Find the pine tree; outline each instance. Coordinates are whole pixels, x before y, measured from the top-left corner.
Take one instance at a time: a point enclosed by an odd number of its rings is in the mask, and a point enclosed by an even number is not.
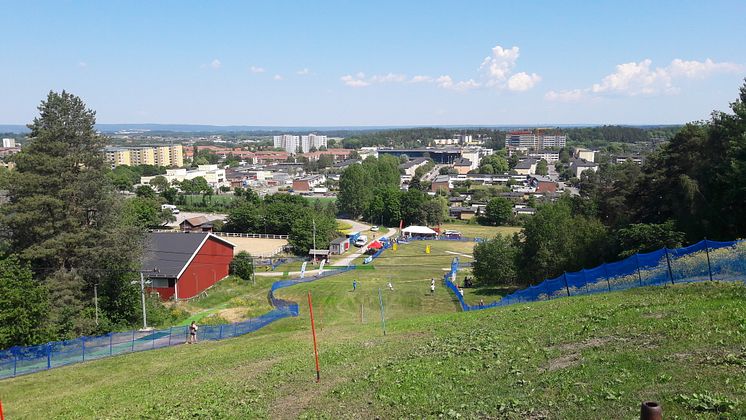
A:
[[[137,290],[129,285],[129,279],[135,277],[143,238],[139,230],[124,223],[121,216],[122,200],[116,194],[109,177],[105,176],[106,168],[102,152],[106,140],[95,131],[95,112],[87,108],[80,98],[64,91],[60,93],[51,92],[39,107],[40,114],[30,125],[29,143],[16,156],[16,170],[12,172],[8,190],[10,202],[0,213],[0,218],[10,233],[10,250],[31,263],[36,279],[40,281],[54,273],[75,272],[81,282],[71,282],[63,304],[78,318],[89,316],[78,307],[92,307],[93,285],[98,283],[101,301],[102,316],[115,322],[130,323],[137,319],[136,304]],[[71,331],[91,334],[90,323],[77,318]],[[51,301],[53,307],[61,302]]]

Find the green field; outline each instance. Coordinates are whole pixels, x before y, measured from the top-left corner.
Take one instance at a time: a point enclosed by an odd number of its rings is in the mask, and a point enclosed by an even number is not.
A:
[[[452,224],[444,224],[440,226],[444,230],[455,230],[461,232],[463,236],[470,237],[491,238],[498,234],[511,236],[516,232],[522,231],[520,227],[492,226],[461,224],[454,223]]]
[[[233,339],[149,351],[78,364],[0,382],[0,395],[8,418],[352,418],[599,418],[638,418],[641,400],[661,401],[666,418],[746,418],[746,288],[741,284],[708,283],[642,289],[519,305],[467,313],[458,312],[456,301],[439,282],[434,296],[429,295],[429,278],[442,276],[453,255],[445,251],[467,253],[472,243],[444,242],[433,244],[433,255],[423,257],[425,243],[407,244],[375,261],[373,270],[358,270],[277,291],[277,296],[301,302],[300,317],[281,320],[255,333]],[[316,385],[306,292],[312,292],[320,352],[321,382]],[[387,335],[382,334],[377,288],[381,287],[385,306]],[[199,304],[205,307],[222,304],[217,290]],[[266,283],[251,291],[236,290],[257,299],[266,294]],[[359,279],[357,291],[352,291],[352,279]],[[390,277],[395,291],[385,289]]]

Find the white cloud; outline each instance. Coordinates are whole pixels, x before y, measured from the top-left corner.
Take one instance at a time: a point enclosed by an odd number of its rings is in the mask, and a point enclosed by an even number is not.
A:
[[[513,75],[508,79],[507,85],[509,90],[514,91],[525,91],[530,89],[534,87],[537,83],[541,81],[541,77],[535,73],[530,74],[530,75],[524,72],[520,72]]]
[[[565,102],[573,102],[578,101],[582,99],[586,96],[586,91],[582,89],[574,89],[572,90],[568,90],[556,91],[552,90],[548,91],[545,95],[545,99],[550,101]]]
[[[408,78],[404,75],[400,74],[389,73],[385,75],[375,75],[370,78],[370,83],[378,83],[403,82]]]
[[[308,75],[310,74],[310,70],[308,68],[304,68],[302,69],[297,71],[296,74],[299,75],[303,76]]]
[[[515,46],[511,48],[504,48],[498,44],[492,50],[492,54],[484,59],[478,69],[482,74],[482,78],[476,80],[472,78],[458,81],[448,74],[437,77],[426,75],[417,75],[410,77],[404,74],[391,73],[366,77],[362,72],[354,76],[348,74],[340,78],[345,85],[358,88],[385,83],[429,83],[443,89],[458,91],[464,91],[487,87],[494,87],[498,89],[509,89],[515,91],[525,91],[532,88],[541,81],[541,77],[535,73],[530,74],[525,72],[513,73],[519,54],[519,48]]]
[[[211,68],[216,70],[221,68],[222,66],[222,64],[220,60],[218,59],[214,59],[210,64],[210,66]]]
[[[681,76],[692,79],[706,77],[714,73],[722,72],[723,73],[737,73],[744,70],[745,66],[734,63],[726,62],[717,63],[708,58],[704,62],[692,61],[686,61],[679,59],[674,59],[669,66],[669,72],[674,77]]]
[[[638,96],[643,95],[647,96],[665,94],[677,94],[680,90],[673,82],[683,79],[702,79],[715,73],[736,73],[743,70],[744,66],[735,63],[725,62],[717,63],[708,58],[704,61],[675,59],[666,67],[653,67],[651,59],[645,59],[639,62],[630,62],[617,65],[614,72],[606,76],[598,83],[584,89],[576,89],[561,91],[550,91],[545,94],[545,99],[552,101],[575,101],[591,95],[601,96],[606,95]]]
[[[481,84],[471,79],[463,81],[454,82],[451,76],[447,75],[443,75],[434,80],[438,87],[445,89],[457,91],[464,91],[474,89],[482,86]]]
[[[88,66],[87,62],[81,61],[78,64],[78,66],[81,68],[86,68]]]
[[[421,75],[415,75],[410,79],[410,83],[426,83],[433,82],[433,78],[429,76]]]
[[[256,74],[265,72],[265,70],[263,67],[255,66],[251,66],[250,69],[251,72]]]
[[[343,76],[339,79],[347,86],[355,88],[365,87],[370,85],[370,83],[363,80],[365,74],[359,73],[356,76],[348,75]]]
[[[486,72],[488,80],[487,84],[490,86],[498,85],[505,81],[510,76],[519,56],[519,48],[515,46],[509,49],[506,49],[497,44],[492,50],[492,56],[485,57],[480,66],[480,71]]]
[[[273,76],[273,80],[280,81],[284,79],[282,75],[278,74],[276,74]]]

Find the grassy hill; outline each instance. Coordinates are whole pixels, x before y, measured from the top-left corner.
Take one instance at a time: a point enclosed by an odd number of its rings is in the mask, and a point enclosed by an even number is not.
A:
[[[437,267],[420,275],[417,267],[382,259],[369,274],[378,280],[363,278],[357,292],[350,292],[351,284],[340,276],[281,290],[283,296],[302,300],[309,289],[314,295],[314,309],[321,319],[318,332],[322,381],[316,385],[307,308],[299,318],[282,320],[254,334],[232,339],[131,354],[62,368],[0,382],[0,396],[9,418],[180,418],[191,417],[230,418],[268,417],[277,418],[413,417],[570,418],[636,418],[641,400],[661,401],[666,418],[742,418],[746,416],[746,290],[742,284],[700,284],[630,290],[625,292],[569,298],[468,313],[453,313],[453,303],[441,286],[435,296],[424,295],[420,283],[395,282],[395,290],[384,294],[389,316],[386,337],[382,336],[376,305],[378,285],[387,281],[386,275],[400,269],[423,283]],[[362,324],[358,314],[360,302],[368,312]]]

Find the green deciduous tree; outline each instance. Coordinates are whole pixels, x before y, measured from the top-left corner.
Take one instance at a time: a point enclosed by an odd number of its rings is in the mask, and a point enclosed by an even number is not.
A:
[[[254,272],[254,265],[252,256],[248,252],[244,251],[240,251],[239,253],[235,255],[229,266],[230,273],[239,277],[245,280],[250,280]]]
[[[0,259],[0,350],[16,345],[30,345],[43,342],[49,337],[48,324],[48,302],[46,289],[37,281],[33,279],[33,274],[29,266],[22,263],[15,255]]]
[[[619,258],[625,258],[636,253],[641,253],[650,252],[664,247],[675,248],[682,246],[685,237],[685,233],[676,230],[673,221],[669,221],[661,224],[633,224],[626,227],[615,232],[615,241]]]
[[[507,225],[513,218],[513,205],[508,199],[501,197],[497,197],[491,199],[487,204],[483,218],[486,224],[494,226]]]
[[[510,239],[501,235],[497,235],[496,237],[476,245],[474,249],[474,256],[473,271],[478,284],[486,286],[499,285],[511,285],[516,284],[517,278],[517,272],[516,261],[518,254],[518,250],[514,245]]]

